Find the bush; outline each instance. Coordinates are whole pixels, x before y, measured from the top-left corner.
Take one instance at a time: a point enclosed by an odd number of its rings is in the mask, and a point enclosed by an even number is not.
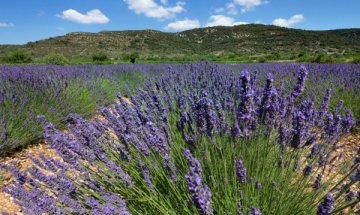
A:
[[[355,64],[360,64],[360,56],[356,56],[358,57],[354,57],[351,62]]]
[[[46,64],[59,65],[67,65],[69,64],[69,60],[62,54],[54,53],[50,53],[52,54],[47,55],[44,60],[44,61]]]
[[[258,61],[257,59],[258,63],[263,63],[267,62],[267,59],[264,57],[259,58]]]
[[[108,60],[108,57],[105,53],[101,52],[99,53],[97,53],[92,56],[93,62],[103,62]]]
[[[312,58],[312,63],[334,63],[334,59],[332,57],[325,55],[321,54],[319,55],[313,59]]]
[[[139,54],[137,53],[131,53],[129,57],[131,63],[135,63],[137,58],[139,57]]]
[[[32,61],[31,53],[21,50],[14,50],[16,51],[11,51],[7,53],[6,61],[9,63],[14,63],[18,64],[25,63],[31,63]]]

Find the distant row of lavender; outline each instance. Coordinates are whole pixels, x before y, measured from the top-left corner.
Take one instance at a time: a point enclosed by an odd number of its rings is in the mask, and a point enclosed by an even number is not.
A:
[[[360,180],[360,149],[355,156],[344,161],[344,155],[335,156],[340,137],[349,132],[355,124],[353,112],[348,108],[342,106],[344,102],[335,102],[335,108],[330,108],[333,96],[346,84],[350,91],[356,91],[357,66],[349,66],[352,70],[348,73],[355,81],[347,83],[346,78],[338,76],[337,86],[323,86],[324,91],[309,91],[311,80],[329,73],[329,79],[316,81],[318,85],[334,78],[337,74],[312,70],[318,65],[303,66],[290,64],[282,65],[285,72],[265,71],[273,66],[279,69],[281,64],[253,65],[222,65],[206,63],[184,65],[168,65],[157,77],[146,81],[136,91],[125,96],[119,93],[113,106],[99,109],[101,116],[89,121],[75,114],[70,114],[66,132],[59,131],[44,115],[36,118],[43,125],[45,141],[60,155],[61,160],[41,155],[33,159],[34,165],[21,172],[12,164],[0,167],[11,172],[16,180],[3,190],[11,194],[26,214],[191,214],[211,215],[216,214],[249,214],[253,215],[268,214],[284,215],[293,214],[309,214],[326,215],[339,213],[345,209],[355,213],[360,200],[360,194],[356,193]],[[334,171],[334,161],[343,161],[339,171]],[[281,75],[285,81],[282,85],[275,80]],[[240,71],[243,66],[251,68]]]
[[[152,69],[147,67],[127,65],[105,66],[85,65],[60,67],[62,66],[41,65],[39,66],[0,66],[0,155],[10,152],[19,147],[24,146],[33,142],[41,137],[41,128],[35,119],[37,115],[45,115],[53,122],[57,125],[63,126],[68,114],[74,112],[78,113],[83,116],[89,116],[94,114],[97,107],[109,104],[115,98],[114,94],[118,91],[125,92],[127,88],[136,86],[138,82],[142,83],[142,73]]]
[[[185,70],[191,65],[174,65],[159,64],[155,65],[123,65],[101,66],[90,65],[70,66],[65,67],[45,65],[37,66],[0,66],[0,155],[33,142],[41,136],[41,129],[35,121],[35,115],[46,115],[48,119],[57,125],[63,125],[67,115],[74,112],[84,116],[89,116],[94,114],[97,107],[108,104],[114,99],[114,95],[118,91],[127,92],[126,83],[136,86],[141,83],[143,78],[141,74],[152,72],[157,73],[168,72],[170,68],[178,72]],[[360,89],[359,65],[346,64],[342,65],[329,65],[311,64],[306,66],[311,72],[307,84],[306,94],[317,101],[324,96],[327,88],[332,88],[331,109],[335,106],[334,102],[343,99],[343,106],[351,107],[356,117],[360,117],[359,95]],[[220,64],[216,65],[216,71],[233,71],[238,73],[245,67],[249,69],[254,77],[254,82],[259,82],[259,86],[264,84],[266,73],[271,72],[277,81],[276,85],[282,85],[286,88],[294,84],[294,72],[298,66],[297,64],[244,64],[236,65]]]

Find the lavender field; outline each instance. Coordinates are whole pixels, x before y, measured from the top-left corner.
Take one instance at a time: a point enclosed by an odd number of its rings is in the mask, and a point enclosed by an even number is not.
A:
[[[339,147],[339,141],[344,135],[359,132],[360,106],[360,64],[307,64],[285,63],[243,64],[218,64],[206,62],[188,64],[121,65],[101,66],[88,65],[74,66],[0,66],[0,155],[10,154],[18,149],[43,140],[57,152],[59,158],[44,156],[32,157],[33,165],[24,171],[11,164],[0,164],[2,171],[10,172],[16,180],[1,189],[14,198],[25,214],[199,214],[203,215],[222,214],[272,214],[276,215],[305,214],[325,215],[342,213],[359,214],[360,147],[353,157],[343,159],[338,172],[333,170],[333,155]]]

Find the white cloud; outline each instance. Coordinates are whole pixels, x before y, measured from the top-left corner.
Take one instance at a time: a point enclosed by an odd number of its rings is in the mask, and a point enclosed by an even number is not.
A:
[[[227,13],[231,15],[237,15],[238,13],[238,11],[235,3],[231,2],[226,4]]]
[[[187,30],[201,27],[198,19],[192,19],[194,20],[188,19],[184,19],[186,20],[182,20],[170,23],[166,26],[166,29],[174,30],[179,31]]]
[[[238,25],[249,24],[246,22],[236,22],[234,19],[234,18],[222,15],[212,15],[211,17],[210,15],[209,22],[204,26],[208,27],[215,26],[231,26]]]
[[[83,24],[105,24],[109,22],[110,21],[100,10],[96,9],[91,10],[83,14],[73,9],[69,9],[64,11],[60,14],[56,15],[56,16],[61,18],[65,20],[67,20],[78,23]]]
[[[15,25],[12,23],[10,23],[0,22],[0,28],[14,27]]]
[[[233,3],[238,5],[241,6],[241,12],[244,13],[251,10],[256,7],[261,5],[264,4],[268,3],[268,1],[266,0],[233,0]]]
[[[143,14],[148,17],[152,18],[163,19],[172,18],[177,14],[185,11],[184,4],[186,3],[182,2],[177,2],[175,6],[167,6],[167,1],[161,0],[160,4],[159,4],[154,0],[124,0],[125,3],[127,3],[129,9],[134,11],[137,14]]]
[[[217,8],[213,11],[216,13],[223,13],[225,9],[226,8],[220,7],[222,8]]]
[[[296,14],[288,19],[280,18],[275,19],[272,23],[274,25],[284,27],[290,27],[298,23],[304,22],[305,18],[302,14]]]
[[[168,4],[168,0],[160,0],[162,4],[167,5]]]

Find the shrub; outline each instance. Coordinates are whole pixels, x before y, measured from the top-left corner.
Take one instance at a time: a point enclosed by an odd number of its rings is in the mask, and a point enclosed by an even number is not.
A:
[[[312,63],[334,63],[334,59],[330,56],[325,55],[321,54],[319,54],[319,55],[315,57],[312,61]]]
[[[135,52],[136,53],[131,53],[129,56],[129,58],[131,63],[135,63],[137,58],[139,57],[139,54]]]
[[[356,56],[358,57],[354,57],[351,62],[356,64],[360,64],[360,56]]]
[[[7,54],[6,61],[9,63],[21,64],[22,63],[31,63],[32,61],[31,53],[27,52],[28,51],[19,50],[15,50],[13,51],[9,51]]]
[[[108,56],[104,53],[102,52],[98,52],[100,53],[96,53],[92,56],[93,62],[103,62],[108,60]]]
[[[67,65],[69,64],[69,60],[62,54],[56,53],[52,53],[48,55],[47,55],[44,60],[44,61],[46,64],[59,65]]]

